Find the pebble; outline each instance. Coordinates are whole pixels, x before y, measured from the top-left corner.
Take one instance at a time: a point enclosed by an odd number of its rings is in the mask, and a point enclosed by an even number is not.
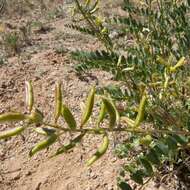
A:
[[[19,172],[15,172],[11,174],[11,178],[14,180],[16,180],[20,179],[21,175],[20,170]]]

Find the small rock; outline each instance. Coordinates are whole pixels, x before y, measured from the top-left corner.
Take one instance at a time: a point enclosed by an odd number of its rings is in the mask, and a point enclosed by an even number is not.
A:
[[[28,172],[24,175],[27,176],[29,176],[33,173],[30,171],[26,171]]]
[[[17,180],[20,179],[21,175],[20,171],[18,172],[16,172],[12,173],[11,177],[13,180]]]
[[[115,157],[111,159],[112,164],[113,163],[117,161],[117,158]]]

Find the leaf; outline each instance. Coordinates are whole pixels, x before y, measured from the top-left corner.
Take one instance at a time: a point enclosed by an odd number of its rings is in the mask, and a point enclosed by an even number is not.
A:
[[[166,140],[167,146],[168,144],[169,149],[174,150],[178,149],[177,148],[177,142],[174,137],[170,136],[168,136]]]
[[[131,179],[133,179],[136,183],[141,184],[143,184],[143,180],[144,172],[143,174],[142,170],[137,170],[136,172],[131,175]]]
[[[149,153],[146,155],[146,157],[152,164],[159,165],[160,163],[159,157],[158,156],[155,150],[154,149],[150,149]]]
[[[188,143],[188,138],[184,136],[180,135],[173,134],[175,135],[172,136],[179,144],[184,145]]]
[[[157,153],[158,154],[159,154],[163,155],[168,156],[169,153],[168,146],[161,142],[160,142],[156,144],[154,148]]]
[[[132,190],[131,186],[127,183],[123,181],[118,183],[118,187],[122,190]]]
[[[140,158],[140,161],[144,168],[145,168],[146,172],[148,175],[149,176],[151,176],[153,173],[153,169],[151,163],[145,158]]]

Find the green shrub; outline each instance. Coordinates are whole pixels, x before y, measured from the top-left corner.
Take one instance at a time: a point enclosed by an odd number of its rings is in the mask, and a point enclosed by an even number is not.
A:
[[[131,150],[134,151],[135,147],[139,147],[140,150],[136,152],[136,156],[131,158],[131,163],[127,163],[123,168],[122,176],[119,180],[119,186],[123,189],[130,189],[123,180],[126,173],[130,173],[131,179],[137,183],[143,185],[145,180],[154,177],[156,170],[161,171],[160,166],[168,161],[170,166],[174,165],[179,162],[185,162],[186,154],[186,150],[177,146],[189,141],[189,137],[185,135],[164,134],[159,132],[170,129],[172,131],[184,129],[188,131],[190,122],[189,113],[190,85],[189,87],[190,75],[189,57],[190,47],[190,2],[185,0],[183,1],[146,0],[142,1],[124,0],[121,8],[126,12],[126,16],[112,15],[108,18],[101,19],[96,12],[99,8],[97,2],[87,1],[84,3],[75,0],[76,4],[75,13],[78,18],[80,14],[86,22],[86,26],[82,27],[78,24],[74,24],[67,26],[79,31],[97,37],[105,48],[92,52],[83,51],[79,50],[72,52],[72,58],[80,63],[75,65],[75,70],[80,73],[87,72],[92,69],[100,69],[111,73],[117,81],[122,81],[121,86],[110,86],[99,89],[98,93],[107,92],[114,99],[125,104],[124,110],[120,111],[120,115],[128,117],[134,120],[138,117],[138,111],[137,106],[146,90],[147,98],[146,104],[142,118],[144,124],[143,129],[154,131],[146,136],[143,136],[132,133],[129,137],[128,142],[121,145],[116,152],[122,157],[129,157]],[[132,121],[127,119],[128,123],[130,127]],[[183,160],[179,155],[183,154]]]

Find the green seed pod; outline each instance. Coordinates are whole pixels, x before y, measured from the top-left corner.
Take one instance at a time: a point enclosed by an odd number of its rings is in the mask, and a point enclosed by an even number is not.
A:
[[[109,127],[112,128],[114,127],[119,119],[119,115],[116,108],[115,107],[115,106],[112,101],[108,99],[103,97],[102,100],[105,105],[105,106],[110,118]]]
[[[144,117],[145,107],[146,101],[147,99],[146,94],[144,94],[141,99],[140,104],[138,109],[138,113],[136,118],[135,121],[134,127],[136,128],[139,127],[139,126],[142,121]]]
[[[0,140],[3,139],[4,139],[14,136],[18,135],[24,131],[25,127],[23,126],[19,127],[18,127],[8,130],[4,131],[0,133]]]
[[[83,113],[82,115],[81,126],[85,125],[86,123],[89,119],[92,113],[93,108],[94,104],[95,91],[95,87],[92,87],[92,88],[89,93],[85,104],[85,108]]]
[[[40,142],[33,147],[29,153],[30,158],[31,157],[38,152],[50,146],[54,143],[55,143],[56,139],[57,141],[57,135],[55,134],[50,135],[47,139],[46,139]]]
[[[52,156],[51,157],[51,158],[61,154],[65,153],[75,147],[77,143],[80,143],[85,134],[86,133],[83,133],[79,135],[72,140],[71,140],[69,144],[65,145],[62,146],[57,149],[56,153]]]
[[[61,85],[58,81],[58,83],[56,83],[55,92],[55,123],[57,123],[57,121],[61,114],[62,106],[62,94]]]
[[[100,111],[97,121],[97,126],[100,127],[100,123],[102,122],[105,117],[106,113],[106,107],[104,103],[102,102],[101,104]]]
[[[62,115],[64,118],[70,129],[71,128],[72,130],[76,129],[77,125],[74,117],[69,108],[65,105],[63,105],[62,108]]]
[[[34,103],[34,99],[33,90],[32,83],[30,81],[26,81],[25,83],[26,95],[26,102],[27,108],[29,111],[30,113],[32,110],[32,108]]]
[[[12,112],[8,113],[5,113],[0,115],[0,123],[9,122],[18,121],[22,121],[26,119],[26,116],[24,114],[20,113],[17,113]]]
[[[91,8],[90,13],[93,14],[98,8],[98,6],[99,0],[96,0],[96,1],[92,7]]]
[[[124,116],[122,117],[121,118],[121,122],[123,122],[130,126],[130,127],[134,127],[135,121],[125,116]]]
[[[175,72],[177,69],[185,64],[185,57],[182,57],[177,63],[175,66],[171,67],[170,66],[170,71],[173,72]]]
[[[28,120],[30,124],[33,123],[38,124],[42,123],[43,119],[43,115],[38,109],[34,108],[33,109],[31,112],[31,114],[27,116]]]
[[[102,144],[98,149],[96,152],[86,163],[87,166],[90,166],[101,157],[104,155],[108,148],[109,144],[109,139],[107,135],[104,135],[103,139],[103,143]]]
[[[91,1],[91,0],[86,0],[85,2],[85,6],[87,9],[89,5]]]

